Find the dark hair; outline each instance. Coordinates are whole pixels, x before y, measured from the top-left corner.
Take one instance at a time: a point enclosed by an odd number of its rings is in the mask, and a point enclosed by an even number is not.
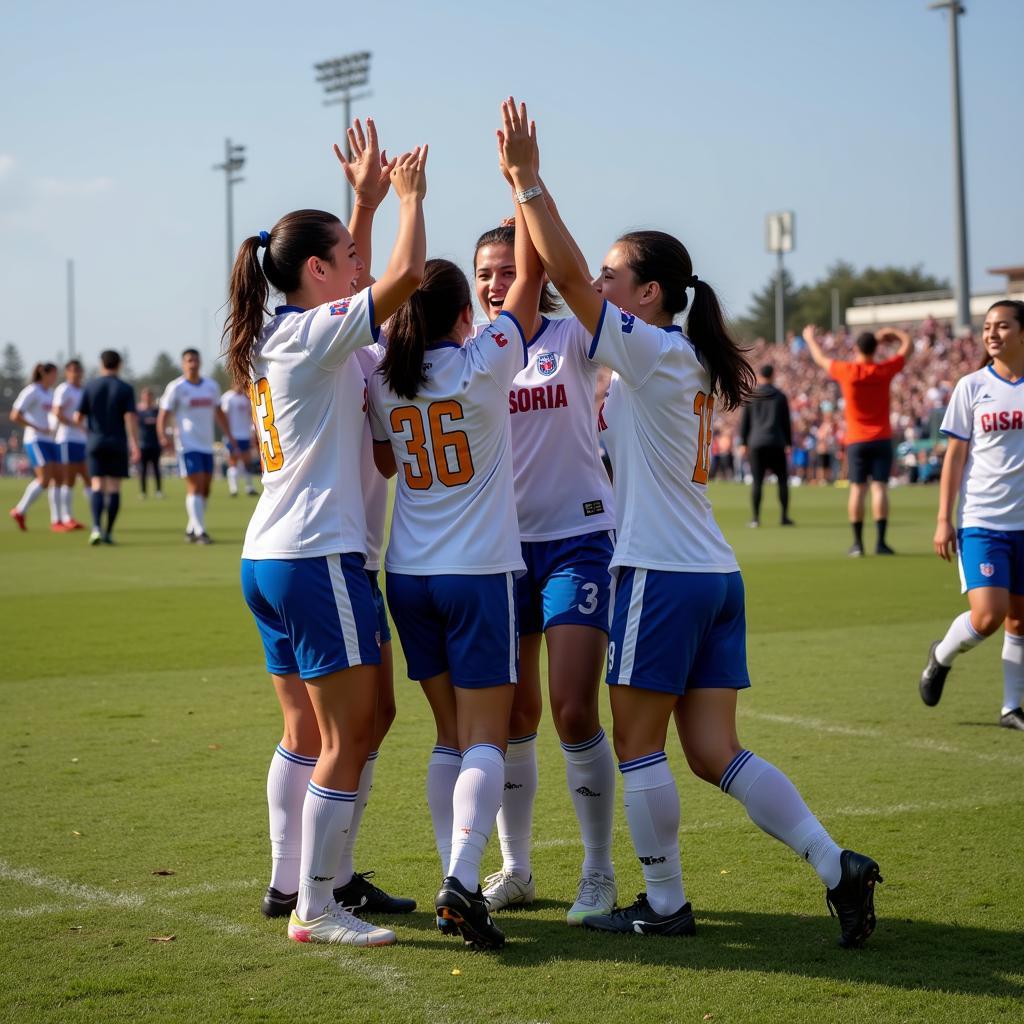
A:
[[[183,359],[187,356],[194,356],[198,359],[201,359],[200,353],[197,349],[193,348],[187,348],[181,352],[181,358]]]
[[[31,379],[32,383],[37,383],[43,379],[48,373],[57,369],[56,363],[48,362],[37,362],[33,368]]]
[[[711,377],[711,393],[721,395],[725,409],[734,409],[746,400],[756,385],[755,375],[741,348],[728,332],[716,294],[709,284],[701,279],[695,282],[691,257],[683,244],[673,236],[659,231],[635,231],[621,236],[617,241],[627,249],[629,266],[639,283],[657,282],[661,289],[663,311],[673,317],[686,310],[688,304],[687,287],[694,288],[694,298],[687,320],[686,334],[698,351]]]
[[[875,353],[878,344],[876,336],[873,332],[862,332],[855,340],[855,346],[864,356],[869,357]]]
[[[1009,299],[1004,299],[993,303],[986,312],[986,317],[993,310],[1000,307],[1006,307],[1013,310],[1014,317],[1017,321],[1019,326],[1024,327],[1024,301]],[[987,351],[983,348],[980,368],[984,368],[993,362],[992,357],[988,355]]]
[[[506,245],[514,248],[515,238],[515,228],[511,225],[503,225],[484,232],[477,240],[474,252],[473,266],[475,273],[477,257],[481,248],[488,245]],[[540,296],[539,309],[540,314],[549,314],[555,312],[562,307],[562,302],[550,283],[545,283]]]
[[[269,286],[284,294],[295,291],[300,287],[302,270],[308,258],[315,257],[330,263],[330,253],[338,241],[338,230],[342,222],[334,215],[323,210],[296,210],[281,218],[270,231],[261,264],[259,250],[264,245],[260,235],[249,236],[241,244],[232,270],[229,293],[229,312],[221,340],[227,339],[226,349],[228,370],[236,386],[245,390],[249,386],[254,350],[264,323]]]
[[[66,370],[71,369],[76,369],[80,370],[83,368],[81,362],[76,358],[72,358],[66,362],[64,369]]]
[[[766,380],[771,380],[774,374],[774,367],[770,364],[765,364],[760,368],[759,373],[762,378]]]
[[[100,362],[104,369],[111,370],[115,370],[119,368],[122,361],[120,355],[114,350],[104,350],[100,355]]]
[[[405,303],[391,316],[387,331],[388,343],[379,370],[391,390],[402,398],[414,399],[426,378],[423,366],[424,350],[427,345],[449,336],[461,312],[471,304],[470,288],[464,272],[456,264],[444,259],[431,259],[426,262],[421,284]]]

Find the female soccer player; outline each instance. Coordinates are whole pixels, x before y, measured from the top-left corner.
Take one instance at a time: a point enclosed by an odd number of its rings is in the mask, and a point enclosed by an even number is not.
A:
[[[938,522],[934,538],[935,553],[949,562],[957,550],[962,588],[967,594],[970,609],[953,620],[945,636],[931,646],[928,662],[920,681],[920,696],[929,707],[938,703],[953,660],[1004,626],[1002,657],[1004,693],[999,725],[1024,731],[1024,538],[1024,301],[1004,300],[989,307],[982,331],[986,356],[982,368],[961,378],[956,384],[940,430],[949,438],[941,475]],[[952,526],[953,505],[959,493],[958,530]]]
[[[59,482],[61,470],[60,450],[54,439],[49,418],[53,400],[52,389],[56,380],[57,366],[49,362],[35,364],[31,382],[17,395],[10,414],[11,421],[24,427],[23,445],[28,454],[34,475],[18,504],[8,513],[22,531],[26,531],[25,512],[44,490],[48,492],[52,529],[56,532],[64,532],[60,522],[56,487]]]
[[[446,260],[428,260],[422,285],[389,323],[386,354],[368,386],[368,403],[378,468],[387,476],[401,468],[386,559],[388,601],[406,657],[410,677],[420,682],[436,718],[438,746],[461,761],[448,806],[428,794],[441,860],[451,850],[435,905],[441,930],[460,930],[466,942],[484,948],[501,948],[505,936],[493,925],[479,883],[480,862],[502,798],[510,712],[518,673],[515,575],[524,569],[515,510],[508,396],[514,377],[526,363],[526,340],[520,325],[535,318],[543,279],[525,232],[516,249],[517,276],[504,299],[502,312],[480,335],[467,341],[473,320],[469,283],[460,269]]]
[[[242,560],[242,590],[257,623],[285,721],[280,758],[305,768],[316,758],[303,803],[299,868],[296,874],[293,849],[276,847],[273,887],[288,892],[299,889],[287,932],[293,940],[375,945],[395,942],[395,933],[359,920],[336,903],[333,888],[374,737],[379,652],[377,611],[365,570],[366,524],[359,478],[359,458],[364,429],[363,376],[352,353],[375,342],[380,324],[410,295],[422,277],[425,246],[423,203],[427,149],[418,147],[375,171],[389,177],[399,199],[399,230],[388,268],[379,280],[362,289],[366,270],[351,234],[334,215],[311,209],[286,214],[271,230],[244,240],[234,266],[228,324],[229,364],[234,382],[251,390],[263,465],[263,490],[247,531]],[[263,311],[271,285],[287,300],[264,325]],[[267,795],[277,783],[287,789],[294,780],[272,763]],[[271,799],[271,831],[296,832],[274,819],[275,805]]]
[[[606,651],[614,522],[610,483],[599,452],[594,401],[599,366],[586,357],[591,337],[575,317],[552,319],[538,314],[523,324],[530,344],[527,366],[517,374],[509,394],[516,503],[526,574],[516,582],[520,638],[520,673],[512,710],[503,795],[497,825],[503,860],[502,869],[486,878],[484,894],[492,911],[534,900],[535,890],[530,853],[533,809],[538,785],[536,743],[541,714],[540,653],[542,636],[546,642],[552,713],[566,763],[567,783],[581,831],[585,855],[574,904],[567,913],[568,924],[577,925],[588,915],[611,912],[617,898],[611,854],[615,779],[614,760],[598,716],[598,690]],[[492,323],[500,313],[515,275],[514,227],[503,226],[481,235],[473,259],[478,303]],[[545,288],[539,312],[553,312],[558,303]],[[553,202],[545,198],[554,221],[561,223]]]
[[[588,927],[615,932],[670,935],[694,935],[694,918],[683,889],[678,845],[679,799],[664,751],[668,724],[674,714],[687,761],[695,774],[743,802],[753,821],[810,862],[828,888],[827,901],[839,911],[843,945],[860,945],[874,927],[873,892],[879,869],[872,859],[839,848],[806,806],[791,782],[778,770],[738,744],[735,720],[737,690],[748,686],[742,580],[734,556],[716,524],[706,494],[714,404],[735,407],[752,391],[753,373],[726,330],[714,290],[694,274],[689,254],[678,240],[661,232],[634,232],[619,239],[606,256],[596,288],[580,268],[571,244],[540,198],[535,132],[524,107],[503,103],[502,146],[530,234],[551,281],[593,338],[587,355],[616,371],[604,412],[608,450],[613,464],[618,530],[612,565],[616,580],[608,658],[615,746],[623,779],[627,820],[648,888],[630,908],[584,919]],[[686,291],[694,292],[685,336],[673,320],[690,305]]]
[[[220,406],[228,422],[230,433],[225,439],[228,450],[228,462],[227,479],[229,492],[232,497],[238,497],[239,474],[245,475],[246,495],[254,497],[257,493],[253,484],[249,464],[253,427],[251,415],[251,405],[247,391],[232,386],[220,396]]]
[[[58,422],[54,439],[61,451],[61,481],[58,493],[58,503],[61,524],[66,531],[83,530],[84,526],[74,518],[72,508],[75,481],[81,477],[87,500],[91,500],[90,481],[86,464],[86,432],[74,424],[73,416],[78,409],[82,394],[83,368],[80,360],[72,359],[65,364],[65,381],[57,386],[53,394],[52,415]]]

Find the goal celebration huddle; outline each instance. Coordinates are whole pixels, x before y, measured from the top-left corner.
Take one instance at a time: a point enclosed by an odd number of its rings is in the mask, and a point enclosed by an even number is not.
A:
[[[317,210],[297,210],[243,241],[233,270],[226,340],[234,384],[251,394],[264,482],[242,551],[242,589],[258,630],[285,724],[266,782],[273,868],[262,912],[287,919],[294,940],[385,946],[398,936],[371,919],[414,910],[414,900],[390,895],[354,869],[358,834],[395,706],[388,608],[413,681],[419,683],[437,724],[434,750],[402,754],[422,770],[438,854],[437,927],[485,950],[504,945],[499,912],[544,894],[566,900],[566,926],[665,937],[693,936],[697,928],[679,856],[680,801],[664,748],[673,723],[691,771],[743,805],[754,824],[807,861],[838,919],[841,945],[860,946],[874,929],[875,860],[837,844],[782,770],[742,745],[736,730],[737,693],[748,686],[743,579],[706,496],[714,411],[742,405],[756,382],[739,346],[730,337],[715,293],[681,241],[660,231],[634,231],[613,241],[594,279],[541,176],[537,133],[522,104],[503,102],[497,149],[515,223],[489,227],[475,247],[473,284],[452,262],[426,258],[426,145],[389,160],[380,150],[373,121],[349,130],[350,157],[335,149],[356,195],[351,223]],[[549,700],[578,825],[581,861],[577,883],[532,876],[531,851],[541,699],[540,645],[547,646]],[[397,236],[382,274],[371,277],[373,214],[391,190],[400,208]],[[619,898],[638,873],[611,861],[618,788],[646,892],[633,900]],[[497,830],[501,870],[482,877],[483,852]],[[380,584],[388,479],[398,477]],[[609,685],[612,721],[601,727],[598,697],[602,679]],[[473,290],[490,323],[474,324]],[[271,291],[284,297],[268,319],[264,311]],[[598,385],[600,367],[612,371],[607,397]],[[549,283],[567,307],[557,318]]]

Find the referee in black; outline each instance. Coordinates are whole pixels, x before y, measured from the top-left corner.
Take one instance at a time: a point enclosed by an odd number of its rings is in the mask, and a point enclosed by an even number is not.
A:
[[[85,386],[75,420],[78,425],[85,425],[87,430],[87,456],[91,485],[91,506],[93,527],[89,540],[90,545],[113,544],[112,531],[119,509],[121,480],[129,476],[129,454],[134,461],[139,458],[137,418],[134,389],[118,377],[122,359],[116,351],[106,349],[100,356],[101,369],[100,376],[89,381]],[[106,529],[102,522],[104,510],[106,514]]]
[[[760,510],[764,477],[767,472],[774,473],[778,481],[778,491],[781,508],[781,526],[795,525],[788,515],[789,488],[788,483],[788,457],[792,444],[791,422],[788,401],[784,393],[773,385],[774,368],[769,363],[759,370],[757,387],[743,410],[740,433],[740,455],[748,457],[753,478],[752,497],[753,516],[749,525],[757,528],[760,524]]]

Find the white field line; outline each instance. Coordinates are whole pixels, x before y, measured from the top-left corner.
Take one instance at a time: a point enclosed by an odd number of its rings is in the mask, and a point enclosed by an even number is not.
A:
[[[142,906],[145,901],[140,895],[133,893],[116,894],[101,888],[83,885],[63,879],[45,876],[31,869],[15,867],[0,859],[0,880],[12,881],[30,887],[51,890],[52,895],[67,897],[80,904],[98,904],[112,907],[133,908]]]

